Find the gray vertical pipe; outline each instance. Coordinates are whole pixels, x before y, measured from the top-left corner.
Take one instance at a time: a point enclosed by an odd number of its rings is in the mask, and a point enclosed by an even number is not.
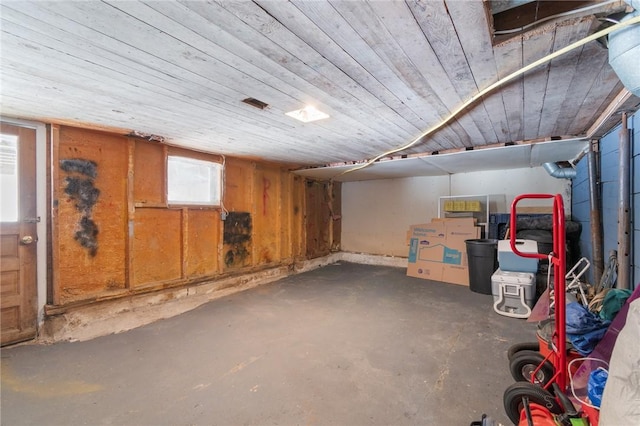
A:
[[[590,222],[592,250],[592,264],[594,268],[594,284],[597,285],[600,283],[604,267],[602,226],[601,217],[601,207],[599,185],[600,177],[598,171],[597,164],[598,140],[592,140],[589,145],[588,158],[589,189],[590,197]]]
[[[630,140],[627,119],[627,112],[622,112],[622,128],[619,135],[619,164],[620,162],[619,189],[618,226],[618,257],[617,288],[622,289],[629,289],[630,259]]]

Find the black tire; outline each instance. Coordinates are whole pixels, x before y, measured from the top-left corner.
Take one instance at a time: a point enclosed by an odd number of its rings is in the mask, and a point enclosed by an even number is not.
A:
[[[562,409],[552,394],[539,386],[525,382],[517,382],[508,387],[504,393],[503,400],[505,412],[514,425],[519,424],[520,417],[520,413],[523,408],[522,397],[524,396],[528,397],[529,402],[538,404],[546,408],[553,414],[562,414]]]
[[[510,362],[510,370],[513,378],[518,382],[529,382],[539,386],[543,387],[550,381],[554,374],[554,367],[549,361],[545,361],[543,356],[538,352],[529,350],[522,350],[515,353]],[[532,377],[533,372],[541,365],[535,377]]]
[[[508,349],[507,356],[510,362],[515,354],[515,353],[519,352],[523,350],[535,351],[539,351],[539,342],[522,342],[513,345]]]

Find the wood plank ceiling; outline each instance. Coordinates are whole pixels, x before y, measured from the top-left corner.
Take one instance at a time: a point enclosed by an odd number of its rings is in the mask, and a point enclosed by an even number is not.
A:
[[[321,1],[297,0],[289,1],[21,1],[0,3],[2,115],[64,123],[80,123],[161,136],[168,143],[205,151],[309,166],[363,160],[403,145],[436,124],[479,91],[512,72],[597,30],[600,17],[626,9],[624,2],[607,2],[589,11],[549,21],[494,45],[489,4],[481,1]],[[621,99],[623,87],[607,62],[607,49],[595,40],[534,70],[476,102],[446,126],[399,155],[449,151],[484,146],[583,136],[614,99]],[[284,114],[309,104],[329,114],[330,118],[310,123],[297,122]],[[241,101],[252,97],[268,104],[263,110]],[[637,105],[638,98],[626,96],[626,105]]]

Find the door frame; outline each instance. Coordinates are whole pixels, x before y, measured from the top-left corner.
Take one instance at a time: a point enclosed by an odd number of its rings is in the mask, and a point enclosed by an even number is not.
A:
[[[37,257],[36,269],[37,293],[37,336],[40,335],[41,327],[44,320],[44,308],[47,302],[47,248],[48,242],[47,223],[49,213],[47,207],[47,129],[44,123],[2,116],[0,116],[0,121],[13,125],[33,129],[36,131],[36,215],[41,219],[36,225],[38,240],[36,249]]]

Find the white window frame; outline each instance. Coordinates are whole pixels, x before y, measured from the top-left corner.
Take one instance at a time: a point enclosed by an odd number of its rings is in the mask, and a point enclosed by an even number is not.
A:
[[[192,158],[178,155],[168,155],[166,163],[167,167],[167,176],[166,180],[167,188],[167,204],[171,206],[179,205],[217,207],[221,206],[222,200],[223,165],[220,163]]]

